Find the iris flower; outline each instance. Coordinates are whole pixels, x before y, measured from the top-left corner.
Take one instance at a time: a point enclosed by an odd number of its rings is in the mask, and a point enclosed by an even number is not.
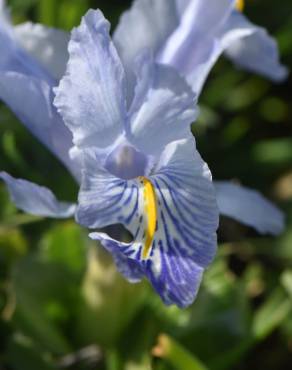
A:
[[[46,27],[39,24],[26,23],[13,27],[6,9],[4,0],[0,0],[0,98],[7,104],[30,131],[60,159],[74,177],[79,184],[81,180],[80,164],[72,149],[72,135],[53,105],[53,87],[57,85],[65,71],[68,58],[67,46],[69,41],[69,35],[62,31]],[[163,22],[173,19],[173,0],[164,1],[136,0],[131,10],[123,15],[119,26],[114,35],[114,40],[122,58],[123,65],[126,72],[128,95],[133,95],[132,80],[129,76],[130,55],[138,53],[147,46],[155,54],[155,50],[159,49],[156,45],[166,39],[167,34],[171,34],[170,27],[163,26]],[[218,205],[221,213],[254,228],[259,232],[276,234],[280,233],[283,227],[283,218],[279,212],[257,192],[228,182],[216,183]],[[41,215],[64,217],[67,212],[58,212],[58,203],[51,193],[51,206],[46,210],[46,198],[49,193],[48,189],[38,188],[39,200],[33,199],[36,192],[35,185],[25,182],[27,190],[26,195],[22,195],[23,181],[16,191],[13,185],[15,181],[8,174],[2,174],[3,178],[9,186],[11,194],[17,206],[27,212],[38,213],[39,207],[43,210]],[[270,58],[261,58],[271,65],[275,65],[277,70],[283,69],[277,62],[277,52],[274,43],[263,30],[253,26],[251,35],[264,34],[268,43],[274,45],[275,51]],[[215,0],[218,7],[213,8],[215,13],[221,8],[227,4],[231,17],[246,19],[234,9],[234,3],[221,0]],[[125,56],[128,37],[125,33],[124,49],[120,43],[122,31],[127,24],[133,29],[128,31],[133,37],[133,45],[129,45],[130,54]],[[164,32],[165,37],[160,36],[158,20],[162,21],[161,28],[168,28],[168,33]],[[183,9],[182,5],[190,2],[177,0],[178,9]],[[206,2],[202,1],[201,6],[203,11]],[[73,209],[72,205],[68,205],[71,215]],[[249,39],[247,36],[242,38],[242,42]],[[137,25],[135,14],[140,21]],[[198,0],[193,0],[194,4],[199,4]],[[211,4],[207,9],[212,9]],[[197,38],[191,38],[195,42]],[[137,29],[133,27],[140,25]]]
[[[6,173],[0,173],[16,205],[25,212],[53,217],[68,217],[74,214],[78,222],[92,229],[97,229],[117,223],[123,224],[132,234],[133,240],[129,245],[112,239],[107,235],[99,232],[92,232],[91,237],[99,240],[113,255],[119,270],[132,282],[139,281],[144,275],[149,279],[166,304],[174,303],[181,307],[189,305],[194,299],[204,270],[213,259],[216,248],[216,231],[218,224],[218,213],[216,201],[226,214],[233,216],[234,209],[232,197],[237,197],[240,210],[235,217],[262,232],[279,233],[283,226],[283,216],[277,209],[255,192],[228,184],[231,198],[227,199],[219,195],[224,183],[217,184],[217,197],[213,186],[210,171],[197,152],[194,140],[190,132],[190,123],[194,121],[197,114],[195,94],[173,67],[156,63],[152,49],[139,52],[132,67],[136,74],[133,91],[127,75],[127,68],[109,37],[109,24],[99,11],[89,11],[83,19],[81,26],[73,31],[69,47],[70,56],[65,76],[54,93],[54,88],[57,84],[67,59],[65,48],[67,34],[37,25],[20,25],[21,32],[12,27],[7,15],[2,7],[0,31],[0,96],[31,131],[37,137],[61,160],[81,185],[77,207],[73,204],[60,203],[49,190],[24,180],[15,179]],[[55,92],[55,106],[53,102]]]

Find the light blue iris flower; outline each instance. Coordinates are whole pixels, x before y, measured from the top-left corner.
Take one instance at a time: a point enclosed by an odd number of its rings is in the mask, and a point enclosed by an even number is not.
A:
[[[61,32],[30,24],[13,28],[2,10],[0,29],[0,96],[24,123],[65,165],[81,185],[77,210],[75,205],[59,202],[49,190],[24,180],[17,180],[5,173],[0,173],[16,205],[27,212],[52,217],[68,217],[75,214],[78,222],[94,229],[118,223],[124,224],[133,234],[133,242],[129,244],[120,243],[101,233],[92,233],[91,238],[100,240],[113,255],[120,271],[131,281],[139,281],[145,274],[166,303],[186,306],[192,302],[196,294],[204,268],[212,261],[216,248],[216,231],[218,223],[218,212],[210,172],[198,153],[189,126],[196,117],[195,95],[173,68],[156,64],[148,52],[141,52],[133,65],[135,76],[135,89],[131,90],[125,69],[108,34],[109,25],[100,12],[90,11],[84,18],[80,27],[74,31],[69,45],[70,57],[66,74],[57,90],[56,104],[61,116],[57,112],[52,102],[54,96],[53,89],[65,67],[67,35]],[[283,215],[256,192],[220,182],[216,186],[218,203],[223,213],[254,227],[261,232],[279,233],[283,227]]]
[[[282,81],[287,75],[287,69],[280,64],[277,45],[274,39],[267,34],[266,30],[251,23],[237,8],[238,0],[135,0],[130,10],[124,13],[114,34],[114,40],[125,67],[129,83],[133,89],[134,84],[133,65],[136,55],[145,48],[150,48],[155,54],[157,62],[173,66],[186,78],[196,94],[200,93],[210,71],[220,56],[224,52],[236,65],[261,74],[275,81]]]
[[[67,45],[70,37],[67,33],[37,24],[27,23],[13,27],[3,0],[0,0],[0,98],[6,103],[33,134],[42,142],[62,161],[80,184],[81,178],[80,164],[75,149],[70,151],[73,145],[71,134],[56,111],[52,103],[54,96],[52,89],[58,82],[65,71],[68,58]],[[155,44],[161,45],[173,28],[174,14],[182,14],[173,12],[175,8],[171,6],[173,0],[166,1],[159,0],[155,2],[147,0],[138,0],[134,5],[131,11],[123,16],[119,27],[115,35],[116,43],[119,47],[119,35],[127,24],[132,26],[133,42],[129,44],[129,55],[122,59],[126,73],[132,63],[128,61],[131,55],[139,52],[141,46],[149,46],[153,53],[157,48]],[[256,192],[233,184],[220,182],[216,187],[220,212],[258,230],[259,232],[277,234],[283,230],[283,217],[279,211]],[[19,208],[31,213],[38,213],[38,208],[41,200],[33,202],[28,195],[23,196],[19,191],[26,189],[22,186],[16,187],[17,191],[13,188],[14,179],[10,176],[2,175],[9,187],[14,200]],[[134,14],[140,20],[138,29],[134,32],[137,23]],[[53,216],[52,210],[48,209],[47,216]],[[128,37],[125,33],[124,45],[127,44]],[[179,9],[183,9],[183,4],[179,2]],[[128,92],[130,84],[128,76],[127,81]],[[222,0],[215,1],[222,6]],[[34,194],[34,187],[28,194]],[[162,35],[159,27],[165,30]],[[61,217],[56,211],[54,216]],[[163,23],[169,21],[169,26]],[[43,193],[41,188],[38,193]],[[25,187],[29,187],[28,181]],[[235,12],[233,8],[231,15]],[[147,38],[142,42],[143,37]]]
[[[210,171],[196,150],[190,126],[197,116],[195,96],[184,80],[172,68],[153,63],[151,56],[146,53],[139,57],[135,65],[136,77],[135,95],[129,107],[127,105],[127,88],[124,68],[109,35],[109,24],[99,11],[89,11],[82,21],[81,26],[73,31],[69,47],[70,56],[66,74],[56,91],[55,104],[73,135],[73,142],[83,159],[83,175],[76,214],[77,222],[93,229],[121,223],[134,235],[132,243],[124,243],[111,239],[108,235],[96,232],[89,235],[100,242],[112,253],[121,272],[131,281],[139,281],[144,275],[149,279],[166,304],[176,304],[181,307],[189,305],[194,299],[204,270],[213,259],[216,249],[216,234],[219,216]]]

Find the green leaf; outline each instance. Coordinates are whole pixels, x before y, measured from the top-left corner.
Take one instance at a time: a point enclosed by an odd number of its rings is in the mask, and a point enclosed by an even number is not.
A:
[[[132,360],[127,362],[125,365],[125,370],[152,370],[151,363],[151,359],[149,354],[145,354],[142,359],[139,360],[141,361],[136,361]]]
[[[57,263],[64,266],[81,278],[82,275],[85,270],[87,261],[86,258],[86,250],[88,243],[88,238],[84,230],[73,221],[68,221],[64,222],[60,222],[45,234],[40,243],[40,253],[42,260]]]
[[[281,281],[283,286],[286,290],[292,299],[292,270],[288,270],[284,272],[281,277]],[[292,306],[292,301],[291,304]]]
[[[191,370],[207,370],[207,368],[195,355],[191,353],[187,350],[180,344],[168,335],[163,334],[158,337],[158,344],[154,347],[153,352],[154,355],[162,359],[172,365],[175,369],[180,370],[184,369]]]
[[[257,143],[252,149],[252,156],[259,164],[268,165],[277,165],[290,164],[292,160],[292,150],[291,152],[292,138],[282,138],[280,139],[275,139],[262,141]]]
[[[41,262],[36,257],[27,257],[17,264],[14,269],[12,279],[16,301],[16,309],[13,318],[15,325],[45,348],[56,354],[62,354],[68,352],[70,347],[61,330],[60,325],[66,321],[70,313],[66,310],[74,301],[74,281],[71,274],[58,266]]]
[[[38,16],[40,23],[46,24],[47,25],[53,27],[57,26],[58,5],[59,2],[56,0],[42,0],[38,2],[38,10],[39,16]]]
[[[57,370],[48,354],[44,352],[32,341],[30,339],[19,334],[15,334],[11,339],[8,344],[7,350],[5,358],[5,362],[14,370]]]
[[[58,9],[59,15],[59,27],[69,30],[79,25],[82,17],[90,7],[89,5],[89,1],[87,0],[75,0],[74,2],[71,0],[63,0],[59,5]]]
[[[6,262],[10,263],[20,257],[25,255],[28,249],[27,242],[20,230],[16,229],[4,229],[1,225],[0,230],[0,256],[5,259]]]
[[[256,313],[254,317],[252,328],[252,333],[255,339],[259,341],[266,337],[276,328],[282,323],[289,313],[291,313],[292,305],[290,300],[285,291],[284,292],[280,287],[273,292],[269,298],[260,308]]]
[[[197,354],[201,359],[207,363],[211,356],[218,356],[228,351],[241,342],[242,338],[247,337],[251,318],[250,308],[248,302],[244,284],[231,273],[228,269],[226,258],[219,256],[206,272],[203,280],[203,284],[196,300],[189,310],[190,314],[189,320],[185,324],[185,329],[180,331],[182,337],[185,343],[191,343]]]

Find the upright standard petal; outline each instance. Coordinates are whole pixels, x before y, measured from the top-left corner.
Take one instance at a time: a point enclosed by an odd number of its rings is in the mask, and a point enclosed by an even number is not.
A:
[[[165,44],[161,49],[157,56],[157,60],[162,63],[170,65],[177,69],[179,73],[186,77],[195,92],[199,94],[211,68],[217,60],[221,52],[217,37],[221,27],[227,20],[234,6],[234,0],[210,0],[206,2],[205,0],[195,0],[188,3],[182,15],[180,24],[167,40]]]
[[[240,30],[245,29],[250,31],[250,35],[235,38],[226,49],[226,55],[237,65],[248,70],[255,72],[276,81],[282,81],[288,76],[288,69],[280,63],[278,47],[275,39],[270,36],[265,29],[257,26],[248,21],[248,19],[238,12],[234,11],[232,14],[228,24],[237,25],[233,28],[234,32],[238,32]]]
[[[118,25],[115,31],[113,39],[126,71],[128,86],[128,103],[130,104],[133,94],[135,82],[135,76],[133,71],[134,67],[135,59],[143,50],[148,49],[155,53],[160,49],[168,37],[179,24],[179,19],[177,14],[175,0],[135,0],[130,10],[126,11],[122,16]]]
[[[216,231],[218,224],[218,211],[216,206],[215,195],[209,170],[195,149],[192,139],[174,142],[168,145],[163,153],[155,171],[149,176],[126,181],[115,177],[103,170],[93,156],[87,153],[86,158],[84,176],[79,198],[79,205],[77,211],[77,221],[91,228],[98,228],[117,223],[121,223],[133,234],[133,242],[128,244],[115,241],[109,238],[105,234],[93,233],[92,238],[100,240],[113,254],[122,254],[126,260],[126,274],[124,265],[120,265],[120,271],[131,280],[133,276],[128,276],[130,259],[134,261],[135,269],[135,274],[142,272],[151,282],[166,304],[176,304],[182,308],[192,303],[196,295],[204,268],[212,261],[216,250]]]
[[[95,11],[91,10],[83,18],[80,27],[73,30],[69,48],[70,57],[65,77],[61,81],[59,87],[55,90],[56,94],[55,104],[69,129],[73,132],[73,140],[75,145],[79,147],[88,147],[92,146],[105,147],[113,143],[121,132],[126,118],[125,86],[123,66],[111,41],[109,33],[110,25],[99,10]]]
[[[280,63],[277,45],[274,39],[268,35],[266,30],[251,23],[241,12],[243,8],[243,0],[234,1],[214,0],[214,4],[201,0],[176,0],[181,20],[181,24],[168,40],[160,56],[160,60],[173,65],[185,75],[195,91],[200,92],[211,69],[221,54],[225,51],[227,56],[238,66],[263,75],[275,81],[282,81],[287,75],[287,69]],[[194,52],[187,56],[188,50],[194,50]],[[208,27],[203,33],[204,27]]]
[[[58,201],[50,190],[48,189],[22,179],[16,179],[4,172],[0,172],[0,177],[6,184],[12,200],[18,208],[28,213],[39,216],[58,218],[67,218],[73,216],[75,212],[76,205]]]
[[[219,210],[221,214],[232,218],[246,225],[253,227],[259,232],[264,234],[268,233],[276,235],[280,234],[284,228],[284,216],[281,211],[259,193],[251,189],[228,182],[215,182],[215,186],[217,195],[217,199]]]
[[[196,103],[196,97],[183,78],[182,79],[173,68],[166,66],[157,64],[152,61],[150,55],[145,53],[140,59],[136,66],[137,74],[137,81],[135,95],[130,111],[130,140],[143,152],[154,155],[161,152],[169,142],[187,137],[190,135],[190,123],[196,120],[198,113],[198,109]]]
[[[68,43],[70,38],[70,34],[63,31],[52,28],[46,27],[40,24],[35,24],[28,22],[23,24],[17,25],[14,29],[17,40],[24,49],[32,56],[49,72],[51,76],[57,80],[60,80],[65,73],[66,66],[68,59]]]

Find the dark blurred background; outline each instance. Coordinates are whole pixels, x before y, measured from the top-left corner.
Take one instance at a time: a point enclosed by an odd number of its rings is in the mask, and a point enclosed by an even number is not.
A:
[[[131,286],[118,275],[107,256],[89,242],[85,231],[71,221],[45,220],[19,213],[9,200],[4,185],[0,187],[0,369],[25,370],[95,369],[118,370],[194,370],[246,370],[290,370],[292,362],[292,84],[291,77],[281,84],[274,84],[265,79],[238,69],[222,57],[210,75],[201,98],[201,117],[193,129],[200,152],[211,168],[215,179],[230,179],[260,191],[284,210],[287,218],[287,230],[278,238],[263,236],[226,218],[222,218],[219,233],[220,243],[218,257],[206,274],[200,294],[192,307],[184,311],[163,306],[147,285]],[[75,200],[78,188],[62,166],[19,122],[5,105],[0,105],[0,168],[17,177],[28,179],[52,188],[61,200]],[[122,12],[129,7],[131,1],[45,0],[10,0],[9,4],[15,24],[29,20],[68,30],[77,25],[88,8],[100,8],[115,27]],[[246,0],[245,13],[253,22],[266,28],[278,40],[282,62],[292,69],[292,0]],[[160,333],[168,334],[167,351],[157,359],[150,355]]]

